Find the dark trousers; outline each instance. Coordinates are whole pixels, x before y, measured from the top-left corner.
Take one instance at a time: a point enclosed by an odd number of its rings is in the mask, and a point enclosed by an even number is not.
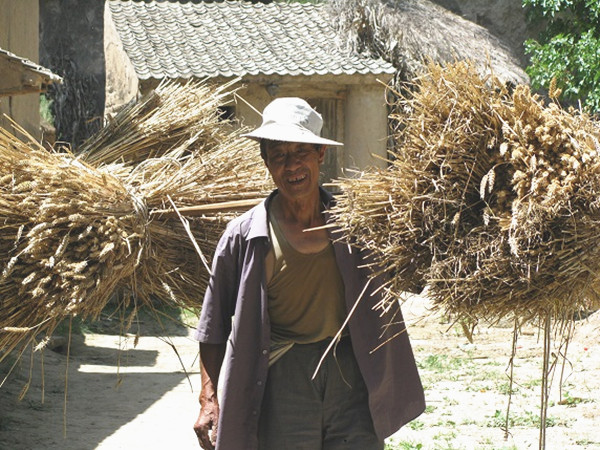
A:
[[[353,353],[350,338],[344,338],[328,355],[322,364],[315,379],[311,378],[329,341],[323,341],[313,344],[296,344],[270,368],[268,376],[259,427],[259,450],[382,450],[384,445],[375,434],[369,409],[367,392]]]

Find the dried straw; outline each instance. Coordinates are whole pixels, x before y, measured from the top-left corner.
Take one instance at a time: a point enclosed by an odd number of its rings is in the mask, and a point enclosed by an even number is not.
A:
[[[36,341],[40,334],[48,336],[60,321],[67,317],[97,318],[115,291],[125,289],[135,295],[121,299],[126,303],[133,299],[137,305],[159,302],[198,309],[208,278],[208,266],[219,236],[231,214],[218,212],[182,220],[176,216],[153,212],[193,205],[262,197],[271,187],[257,149],[248,150],[248,141],[241,139],[230,124],[220,120],[215,106],[226,100],[224,92],[201,83],[189,83],[185,85],[164,85],[137,105],[131,105],[84,147],[92,151],[91,164],[67,152],[47,151],[34,142],[23,142],[5,130],[0,131],[0,167],[5,175],[0,180],[0,268],[0,349],[7,350],[0,359],[13,349]],[[178,114],[173,116],[165,104],[177,105]],[[183,117],[193,131],[188,133]],[[152,98],[154,107],[149,105],[147,98]],[[139,162],[140,152],[144,153],[144,160]],[[195,99],[186,106],[185,99]],[[160,130],[155,126],[160,117]]]
[[[71,315],[97,316],[121,279],[132,275],[145,242],[144,219],[126,188],[109,173],[96,171],[66,154],[50,153],[32,143],[26,144],[4,130],[0,130],[0,168],[5,175],[0,179],[0,214],[1,220],[0,247],[0,262],[2,269],[0,281],[0,348],[11,350],[20,342],[30,340],[41,330],[54,328],[62,319]]]
[[[469,59],[486,71],[489,65],[500,79],[517,83],[526,83],[529,78],[521,67],[515,54],[499,39],[482,26],[453,13],[446,8],[428,0],[329,0],[326,5],[342,45],[355,54],[364,54],[390,62],[397,71],[396,77],[401,81],[411,80],[422,72],[428,60],[444,65],[456,60]]]
[[[548,316],[567,320],[576,311],[597,302],[600,237],[597,232],[600,216],[598,208],[600,153],[598,125],[581,112],[561,110],[554,102],[547,107],[523,85],[510,92],[493,76],[481,77],[469,63],[455,63],[444,68],[431,64],[425,74],[416,80],[414,93],[401,99],[395,110],[405,112],[407,116],[395,116],[398,126],[395,138],[399,144],[388,169],[367,173],[358,180],[341,180],[342,195],[333,213],[342,228],[357,244],[373,251],[376,260],[391,277],[385,302],[393,301],[416,284],[429,285],[429,295],[437,307],[464,321],[497,320],[511,314],[526,321],[537,321]]]
[[[219,121],[219,108],[232,100],[232,86],[235,81],[218,86],[202,82],[192,81],[182,84],[166,79],[156,89],[122,107],[114,117],[109,117],[105,127],[85,141],[77,150],[82,159],[95,166],[111,163],[124,162],[130,165],[136,165],[150,158],[161,157],[169,153],[171,157],[178,158],[191,149],[198,154],[218,146],[223,136],[225,121]]]

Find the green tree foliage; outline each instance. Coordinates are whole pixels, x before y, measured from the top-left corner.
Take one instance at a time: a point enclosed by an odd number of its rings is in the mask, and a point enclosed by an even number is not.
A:
[[[563,97],[568,100],[581,100],[582,104],[591,112],[600,114],[600,0],[523,0],[523,6],[529,8],[529,16],[532,22],[543,21],[548,24],[537,40],[532,39],[525,41],[525,50],[532,60],[527,70],[534,88],[548,88],[553,77],[557,79],[557,87],[562,89]]]

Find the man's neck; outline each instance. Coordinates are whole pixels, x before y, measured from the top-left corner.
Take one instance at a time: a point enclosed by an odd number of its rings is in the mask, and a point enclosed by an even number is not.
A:
[[[274,213],[279,221],[289,224],[294,224],[305,229],[322,225],[323,219],[321,209],[320,192],[316,190],[315,195],[294,199],[289,199],[279,193],[274,199]]]
[[[316,253],[324,249],[329,243],[329,239],[327,231],[321,227],[325,224],[323,215],[321,211],[320,192],[317,190],[315,198],[307,199],[303,201],[296,199],[293,201],[289,201],[281,194],[276,195],[273,201],[271,212],[277,221],[285,237],[290,245],[298,251],[302,253]]]

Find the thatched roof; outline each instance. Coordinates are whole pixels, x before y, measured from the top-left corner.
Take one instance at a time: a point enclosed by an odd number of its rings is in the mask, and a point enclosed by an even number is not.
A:
[[[330,0],[329,5],[330,14],[340,33],[345,35],[349,49],[360,53],[382,57],[392,63],[398,69],[401,80],[410,80],[422,70],[424,61],[430,59],[440,64],[466,59],[470,59],[483,69],[491,66],[494,74],[504,81],[528,84],[528,76],[518,64],[518,59],[505,44],[486,29],[451,12],[427,0]]]

